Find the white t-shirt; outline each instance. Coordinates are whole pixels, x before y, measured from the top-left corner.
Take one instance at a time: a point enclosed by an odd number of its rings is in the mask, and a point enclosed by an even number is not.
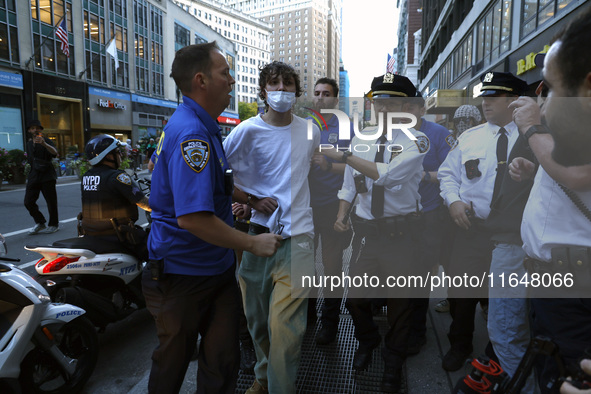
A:
[[[312,125],[312,138],[308,140],[307,121],[295,115],[290,125],[279,127],[268,125],[259,115],[241,123],[228,135],[223,144],[228,162],[233,171],[235,184],[240,189],[259,198],[270,197],[276,200],[279,206],[271,216],[252,210],[251,222],[267,227],[273,232],[277,232],[280,226],[284,227],[281,235],[285,238],[303,234],[313,235],[314,230],[307,177],[310,169],[310,161],[314,152],[320,142],[320,131],[316,125]]]

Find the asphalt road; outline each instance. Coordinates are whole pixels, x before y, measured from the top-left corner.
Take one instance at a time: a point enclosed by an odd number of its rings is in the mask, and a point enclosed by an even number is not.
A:
[[[124,320],[107,326],[105,333],[99,333],[100,348],[98,362],[93,374],[82,393],[127,393],[142,379],[150,368],[150,356],[157,343],[154,323],[149,313],[144,309],[133,314]],[[21,263],[14,263],[23,267],[28,274],[34,274],[33,264],[40,258],[38,254],[25,250],[24,245],[41,244],[48,244],[61,239],[76,237],[76,217],[81,209],[80,183],[76,178],[70,179],[61,179],[57,186],[60,227],[58,232],[51,234],[28,235],[28,231],[34,226],[34,222],[23,204],[25,191],[24,187],[11,190],[0,190],[0,232],[6,239],[8,250],[8,257],[19,258]],[[37,200],[42,213],[47,216],[47,207],[42,196]],[[138,224],[146,223],[145,215],[141,212]]]

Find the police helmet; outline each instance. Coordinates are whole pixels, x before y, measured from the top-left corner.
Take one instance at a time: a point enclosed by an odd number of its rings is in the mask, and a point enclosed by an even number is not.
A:
[[[88,142],[85,148],[85,153],[88,159],[90,164],[94,166],[101,162],[109,153],[116,149],[121,145],[120,141],[113,137],[109,135],[102,134],[95,137]]]

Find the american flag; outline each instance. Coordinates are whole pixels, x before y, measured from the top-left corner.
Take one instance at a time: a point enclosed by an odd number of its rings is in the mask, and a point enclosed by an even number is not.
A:
[[[395,57],[388,54],[387,70],[385,70],[389,73],[394,73],[394,67],[396,62],[396,58]]]
[[[61,49],[64,54],[68,57],[69,57],[69,43],[66,22],[65,18],[63,18],[56,31],[56,35],[61,42]]]

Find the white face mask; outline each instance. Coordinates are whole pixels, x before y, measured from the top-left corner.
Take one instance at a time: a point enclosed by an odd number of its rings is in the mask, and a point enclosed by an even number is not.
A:
[[[286,112],[290,110],[294,104],[296,99],[295,92],[277,91],[266,91],[267,95],[267,99],[266,100],[268,104],[274,111],[282,113]]]

